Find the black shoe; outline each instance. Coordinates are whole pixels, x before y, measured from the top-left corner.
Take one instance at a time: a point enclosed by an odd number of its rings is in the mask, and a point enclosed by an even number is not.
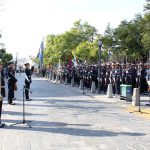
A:
[[[33,99],[26,99],[26,101],[31,101]]]
[[[4,123],[0,123],[0,128],[4,128],[5,126],[5,124]]]
[[[9,103],[9,105],[15,105],[15,103],[11,102],[13,103]]]

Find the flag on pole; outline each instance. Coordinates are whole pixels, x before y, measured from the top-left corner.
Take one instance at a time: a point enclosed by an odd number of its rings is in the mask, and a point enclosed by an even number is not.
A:
[[[61,67],[61,63],[59,58],[58,68],[60,71]]]
[[[77,66],[77,62],[75,54],[74,53],[74,58],[72,60],[73,63],[76,69]]]
[[[37,57],[39,58],[40,62],[40,68],[44,67],[43,66],[43,60],[44,46],[44,37],[40,45],[40,46]]]

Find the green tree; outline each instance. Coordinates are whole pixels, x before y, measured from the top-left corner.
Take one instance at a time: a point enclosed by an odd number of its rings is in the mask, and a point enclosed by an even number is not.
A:
[[[146,11],[150,11],[150,0],[146,0],[146,5],[144,5],[144,10]]]
[[[7,63],[13,59],[13,58],[12,54],[6,52],[6,53],[3,54],[2,61],[3,62],[6,67],[7,65]]]
[[[72,52],[76,50],[76,49],[80,44],[85,42],[88,41],[92,43],[97,34],[97,31],[95,27],[91,26],[86,22],[83,22],[82,24],[81,20],[77,20],[79,21],[74,22],[73,27],[68,31],[59,35],[48,35],[46,41],[46,49],[44,53],[44,62],[45,64],[49,64],[53,62],[54,63],[58,63],[59,59],[60,59],[65,63],[67,63],[70,57],[72,57]]]

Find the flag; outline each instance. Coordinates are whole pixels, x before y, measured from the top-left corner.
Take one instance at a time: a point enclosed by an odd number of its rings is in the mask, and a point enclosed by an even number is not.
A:
[[[61,63],[59,58],[58,68],[60,71],[61,67]]]
[[[75,54],[74,55],[74,59],[72,59],[73,65],[74,63],[75,69],[77,66],[77,62]]]
[[[40,62],[40,68],[44,67],[43,66],[43,60],[44,46],[44,37],[40,45],[40,46],[37,57],[39,58]]]

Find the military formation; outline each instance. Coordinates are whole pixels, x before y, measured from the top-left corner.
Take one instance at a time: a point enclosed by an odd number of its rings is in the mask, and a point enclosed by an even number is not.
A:
[[[142,63],[136,64],[126,63],[128,64],[122,64],[116,63],[112,63],[102,64],[100,68],[99,65],[83,65],[75,67],[68,68],[68,67],[55,68],[52,70],[47,70],[46,74],[47,76],[51,74],[53,79],[51,80],[63,80],[63,82],[67,82],[68,84],[72,84],[72,80],[74,84],[73,86],[80,86],[80,82],[83,81],[83,84],[84,88],[91,89],[92,82],[94,81],[95,83],[96,89],[97,89],[102,93],[106,93],[107,91],[108,84],[112,84],[113,93],[115,96],[115,94],[119,95],[120,93],[120,85],[123,84],[131,85],[132,86],[132,90],[135,88],[139,88],[140,86],[140,90],[141,94],[146,94],[148,93],[148,89],[149,87],[148,82],[150,79],[150,66],[147,62],[147,64]]]

